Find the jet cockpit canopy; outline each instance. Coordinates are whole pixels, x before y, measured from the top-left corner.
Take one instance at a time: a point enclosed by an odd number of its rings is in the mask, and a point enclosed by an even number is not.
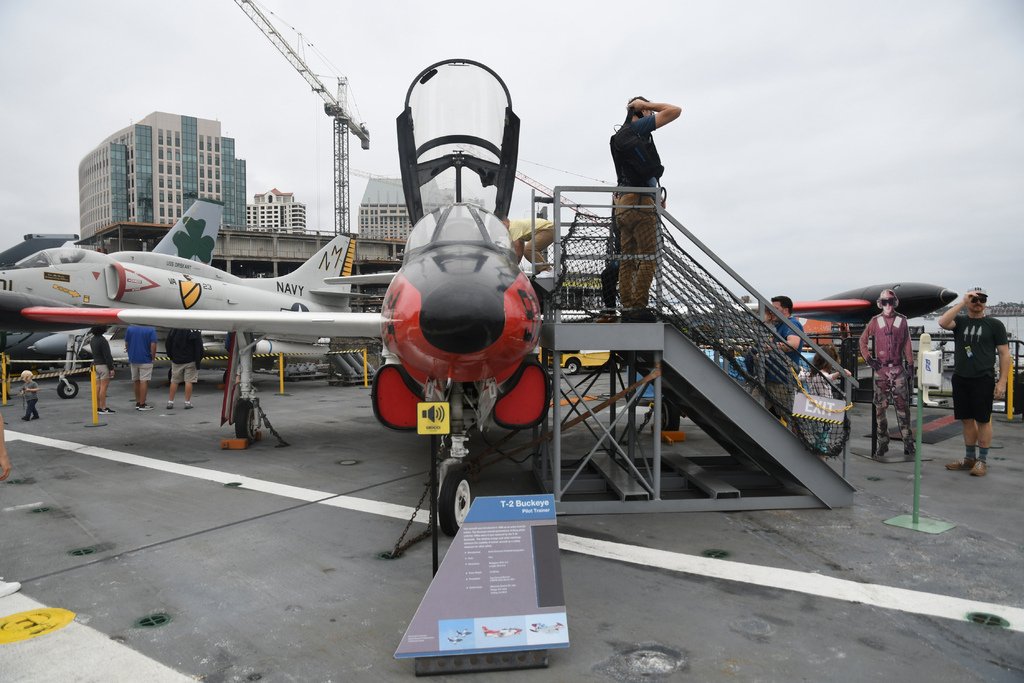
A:
[[[475,244],[491,250],[511,252],[511,241],[507,228],[493,214],[477,211],[472,205],[456,204],[427,215],[414,226],[407,241],[406,254],[407,259],[426,246],[439,246],[447,244]]]
[[[487,66],[470,60],[448,59],[426,68],[415,78],[408,91],[403,112],[397,119],[399,153],[404,192],[411,221],[415,226],[426,213],[444,205],[454,203],[472,204],[500,216],[507,215],[514,185],[518,151],[519,119],[512,109],[509,91],[499,76]]]
[[[90,263],[102,266],[107,265],[111,260],[109,256],[91,250],[72,247],[57,247],[39,251],[17,262],[14,267],[19,269],[28,268],[53,268],[81,263],[86,264]]]

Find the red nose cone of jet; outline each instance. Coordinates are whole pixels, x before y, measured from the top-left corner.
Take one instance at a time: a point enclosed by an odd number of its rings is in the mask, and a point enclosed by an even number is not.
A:
[[[383,310],[382,336],[389,351],[397,356],[410,375],[421,382],[428,378],[475,381],[492,378],[502,381],[518,369],[522,359],[536,347],[540,325],[540,307],[529,281],[521,274],[504,290],[480,284],[481,291],[476,291],[476,286],[462,282],[460,286],[438,287],[425,297],[403,276],[396,277],[388,291]]]

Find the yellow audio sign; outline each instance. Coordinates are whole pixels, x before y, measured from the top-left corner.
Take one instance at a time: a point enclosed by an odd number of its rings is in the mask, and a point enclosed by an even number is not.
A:
[[[441,435],[450,433],[449,406],[447,402],[419,402],[417,406],[417,433],[423,435]]]

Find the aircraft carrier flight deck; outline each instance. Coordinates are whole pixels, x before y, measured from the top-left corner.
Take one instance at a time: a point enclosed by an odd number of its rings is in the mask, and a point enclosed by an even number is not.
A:
[[[289,382],[281,396],[275,379],[258,379],[262,404],[287,447],[268,433],[246,450],[222,450],[217,372],[204,371],[190,411],[165,409],[166,383],[156,380],[150,390],[153,412],[134,411],[129,381],[112,382],[108,404],[118,411],[94,428],[87,394],[61,401],[44,380],[39,420],[22,422],[17,396],[2,408],[14,473],[0,487],[1,571],[6,580],[22,582],[21,591],[0,599],[0,616],[58,608],[74,614],[73,623],[46,635],[0,644],[0,677],[5,681],[408,681],[414,665],[392,655],[431,581],[431,540],[414,543],[397,560],[388,558],[423,492],[429,468],[429,438],[386,430],[371,418],[369,389],[330,386],[324,381]],[[996,417],[990,471],[983,479],[942,467],[963,452],[958,434],[923,447],[921,515],[956,525],[942,534],[922,533],[882,523],[911,509],[913,463],[884,464],[851,454],[846,477],[856,488],[853,505],[844,508],[721,512],[562,515],[557,518],[570,647],[549,652],[548,667],[511,674],[452,674],[439,680],[495,680],[496,675],[541,681],[787,681],[798,680],[1019,681],[1024,670],[1019,488],[1023,477],[1021,426]],[[474,495],[527,494],[540,491],[528,459],[509,457],[482,471],[474,483]],[[857,405],[850,451],[870,452],[868,412]],[[687,440],[664,448],[689,453],[717,447],[684,419]],[[426,529],[422,511],[407,536]],[[442,559],[451,538],[439,538]],[[926,417],[950,412],[928,408]]]

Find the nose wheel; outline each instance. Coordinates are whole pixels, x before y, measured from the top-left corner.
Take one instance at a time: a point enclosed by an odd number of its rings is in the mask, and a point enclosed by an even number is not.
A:
[[[454,538],[468,514],[471,502],[471,488],[466,475],[467,467],[462,464],[454,464],[447,468],[443,478],[438,497],[438,522],[443,534]]]

